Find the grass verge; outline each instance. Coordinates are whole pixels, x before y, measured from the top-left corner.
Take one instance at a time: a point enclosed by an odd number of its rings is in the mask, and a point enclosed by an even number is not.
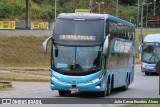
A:
[[[42,45],[43,41],[47,38],[46,36],[42,37],[26,36],[18,36],[10,37],[0,36],[0,66],[5,67],[48,67],[50,64],[50,49],[47,50],[49,50],[48,54],[44,54],[42,51]]]
[[[11,87],[4,88],[0,87],[0,91],[9,91],[15,89]]]
[[[12,71],[13,73],[17,73],[29,75],[33,75],[44,76],[50,76],[50,75],[49,71]]]
[[[33,71],[31,72],[33,73],[30,73],[31,71],[30,72],[26,71],[19,71],[21,72],[16,72],[4,73],[0,73],[0,80],[7,81],[16,81],[31,82],[49,82],[49,70],[47,74],[47,71],[43,72],[45,73],[40,73],[40,74],[36,71],[37,72]]]

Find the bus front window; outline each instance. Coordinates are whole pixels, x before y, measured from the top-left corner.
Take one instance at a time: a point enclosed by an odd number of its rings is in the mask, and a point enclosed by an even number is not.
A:
[[[142,59],[143,62],[148,63],[155,63],[159,61],[160,59],[160,47],[157,47],[153,45],[154,46],[146,46],[144,45]]]
[[[97,70],[101,68],[101,54],[102,48],[100,46],[88,47],[71,47],[63,46],[53,45],[53,50],[52,55],[53,53],[52,64],[53,68],[58,70],[69,71],[85,72],[86,71]]]

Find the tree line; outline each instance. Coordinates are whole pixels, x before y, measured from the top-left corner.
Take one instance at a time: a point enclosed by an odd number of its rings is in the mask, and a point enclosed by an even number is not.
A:
[[[32,20],[36,20],[53,21],[54,19],[54,6],[55,0],[29,0],[29,19]],[[26,0],[0,0],[0,20],[24,20],[25,18],[25,4]],[[137,12],[138,10],[137,6],[138,0],[119,0],[118,17],[122,18],[122,19],[136,23]],[[57,0],[57,15],[60,13],[70,13],[75,11],[75,9],[89,9],[89,1],[91,0]],[[94,13],[98,13],[99,12],[99,8],[97,3],[95,2],[104,2],[104,4],[101,4],[101,13],[110,14],[115,16],[116,14],[116,1],[118,0],[93,0],[93,11]],[[142,2],[153,2],[153,0],[140,0],[140,5]],[[149,11],[152,9],[153,9],[153,5],[151,6],[150,4]],[[156,1],[157,2],[156,5],[159,5],[160,2]],[[158,11],[155,15],[159,15]],[[144,12],[146,13],[146,11],[144,8]]]

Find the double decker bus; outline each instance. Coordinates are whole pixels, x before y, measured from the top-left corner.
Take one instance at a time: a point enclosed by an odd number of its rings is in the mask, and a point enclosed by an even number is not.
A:
[[[145,73],[145,75],[148,75],[152,73],[156,73],[156,62],[157,64],[159,60],[160,62],[160,34],[148,34],[144,39],[142,44],[141,44],[139,48],[139,52],[141,53],[141,71]]]
[[[124,90],[127,90],[130,83],[132,83],[134,74],[134,60],[135,54],[134,56],[135,42],[135,30],[134,25],[128,22],[113,16],[106,14],[95,14],[93,13],[87,14],[65,13],[61,13],[58,17],[56,21],[54,30],[53,35],[47,38],[43,43],[43,51],[47,54],[47,45],[50,40],[52,41],[51,50],[51,66],[50,71],[51,75],[50,79],[51,83],[51,90],[59,90],[59,95],[64,95],[69,94],[72,92],[82,91],[87,92],[98,92],[101,97],[105,97],[105,96],[110,94],[112,89],[120,87]]]

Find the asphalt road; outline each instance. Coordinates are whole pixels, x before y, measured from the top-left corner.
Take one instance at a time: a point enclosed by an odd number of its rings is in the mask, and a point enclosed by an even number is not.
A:
[[[105,98],[160,98],[159,91],[159,76],[157,75],[152,75],[146,76],[140,72],[140,65],[136,65],[135,67],[135,71],[134,82],[130,85],[128,90],[126,91],[120,91],[119,89],[113,90],[110,96],[106,96]],[[17,82],[13,82],[13,87],[14,85],[15,90],[11,91],[0,92],[0,97],[3,98],[65,98],[58,95],[58,91],[51,91],[50,88],[50,83],[31,83]],[[76,98],[77,100],[76,102],[78,103],[78,100],[92,98],[95,99],[97,98],[97,95],[93,93],[84,93],[80,92],[82,93],[74,93],[64,97],[67,98]],[[110,107],[119,106],[117,105],[113,105],[99,104],[99,106],[97,107],[104,107],[112,106]],[[61,105],[56,105],[61,107],[63,106]],[[78,107],[79,107],[79,105],[75,105]],[[59,102],[61,102],[60,100]],[[72,104],[71,106],[73,106]],[[93,105],[92,107],[94,107]]]
[[[48,36],[52,35],[53,31],[54,30],[0,30],[0,36],[34,36],[38,37],[43,36]]]

